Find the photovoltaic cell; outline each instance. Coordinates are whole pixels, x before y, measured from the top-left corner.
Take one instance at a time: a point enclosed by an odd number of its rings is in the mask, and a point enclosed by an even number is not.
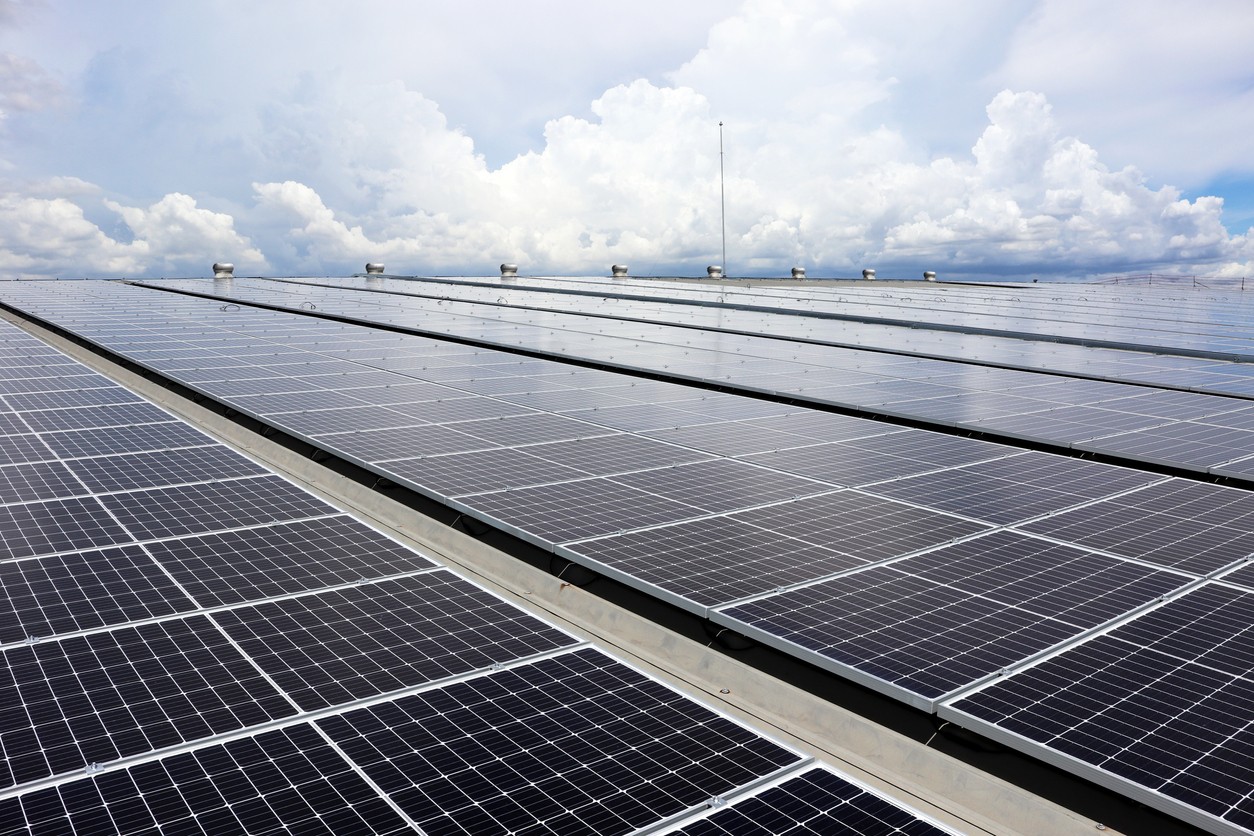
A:
[[[141,548],[129,547],[83,552],[42,558],[0,562],[0,643],[19,642],[31,637],[45,638],[62,633],[90,629],[190,610],[195,606]]]
[[[310,726],[301,724],[172,756],[119,771],[86,778],[0,801],[0,834],[39,833],[89,833],[104,836],[140,833],[216,834],[285,832],[321,836],[352,833],[385,836],[414,833],[408,823]]]
[[[444,570],[272,602],[220,613],[213,616],[239,644],[304,710],[314,710],[506,663],[576,643],[575,639]]]
[[[597,652],[587,648],[320,720],[319,724],[426,833],[514,833],[523,836],[584,833],[617,836],[663,820],[801,760],[798,756]]]
[[[25,412],[23,420],[36,431],[45,432],[103,427],[125,427],[136,424],[150,424],[170,421],[170,415],[148,403],[129,404],[72,408]]]
[[[221,606],[430,568],[436,564],[345,515],[280,524],[242,531],[217,533],[147,544],[148,551],[203,607]]]
[[[0,436],[0,465],[50,460],[57,457],[36,435],[11,435],[9,436]]]
[[[835,486],[752,466],[741,462],[722,459],[612,476],[615,482],[690,505],[707,512],[720,513],[836,490]]]
[[[0,765],[0,786],[11,786],[150,751],[290,715],[295,710],[226,639],[206,617],[194,617],[9,648],[0,655],[0,744],[5,756]]]

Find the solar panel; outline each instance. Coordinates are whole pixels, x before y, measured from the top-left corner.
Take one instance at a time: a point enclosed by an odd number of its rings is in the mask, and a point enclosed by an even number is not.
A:
[[[311,494],[276,476],[257,476],[212,483],[170,487],[101,496],[100,500],[118,520],[139,540],[155,539],[336,514],[336,510]]]
[[[499,665],[577,643],[573,637],[443,570],[430,573],[384,580],[230,610],[213,616],[246,654],[305,711],[319,709]]]
[[[586,648],[318,721],[333,741],[426,832],[625,834],[677,816],[737,788],[802,762],[800,756],[705,708],[595,650]]]
[[[1069,459],[1032,451],[999,459],[876,484],[866,490],[871,493],[988,522],[1005,525],[1023,521],[1159,481],[1164,477],[1131,469]]]
[[[0,764],[0,786],[7,787],[166,747],[294,714],[295,709],[203,615],[173,620],[12,647],[0,654],[4,672],[0,690],[0,744],[6,756]]]
[[[882,797],[827,770],[816,768],[767,788],[747,798],[717,809],[698,821],[673,831],[684,836],[863,836],[938,836],[952,831],[906,811]]]
[[[309,725],[300,724],[171,756],[119,771],[86,778],[0,800],[0,833],[78,833],[111,834],[154,832],[204,833],[289,832],[318,836],[351,833],[386,835],[413,833],[410,824],[390,806],[350,764]]]
[[[876,689],[928,709],[946,694],[973,683],[1189,583],[1187,577],[1004,531],[989,535],[717,611],[714,620],[769,642],[791,644],[821,664],[833,662],[852,670],[856,679]]]
[[[553,544],[675,521],[697,514],[690,506],[604,479],[587,479],[579,481],[479,494],[463,498],[457,501],[479,515],[496,520],[534,541]]]
[[[134,545],[120,548],[81,552],[35,559],[0,561],[0,645],[168,615],[192,609],[194,605],[162,569],[141,549]]]
[[[1140,490],[1024,524],[1023,530],[1154,563],[1200,574],[1208,574],[1254,553],[1254,496],[1245,491],[1181,480],[1169,480]]]
[[[248,459],[222,446],[145,452],[71,460],[65,463],[75,476],[94,493],[103,493],[217,480],[264,474],[266,470]]]
[[[82,497],[28,503],[0,507],[0,558],[20,558],[64,552],[85,550],[127,542],[132,539],[96,498]]]
[[[431,568],[433,562],[345,516],[336,516],[278,524],[241,531],[228,531],[147,544],[145,548],[201,606],[212,607],[262,599]]]
[[[1254,618],[1254,595],[1211,583],[1185,594],[1113,630],[953,702],[944,713],[953,720],[1035,753],[1043,746],[1057,765],[1132,791],[1138,799],[1216,832],[1223,823],[1248,830],[1254,826],[1254,801],[1249,790],[1254,784],[1254,658],[1248,640]]]

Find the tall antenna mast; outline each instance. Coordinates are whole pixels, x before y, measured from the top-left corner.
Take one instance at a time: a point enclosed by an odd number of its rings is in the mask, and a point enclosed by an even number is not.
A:
[[[720,160],[720,201],[722,236],[722,256],[723,276],[729,275],[727,268],[726,251],[725,197],[724,170],[723,127],[723,122],[721,120],[718,124],[720,129],[719,134]]]

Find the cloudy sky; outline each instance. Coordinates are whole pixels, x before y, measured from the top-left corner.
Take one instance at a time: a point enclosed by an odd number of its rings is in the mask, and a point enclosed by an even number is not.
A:
[[[610,263],[628,263],[634,274],[697,274],[721,260],[719,122],[723,121],[727,270],[731,275],[780,275],[801,264],[813,275],[851,276],[869,265],[882,276],[1041,278],[1165,273],[1254,277],[1254,4],[1247,0],[1115,0],[632,0],[423,0],[267,0],[0,0],[0,277],[205,275],[214,260],[232,260],[241,275],[347,274],[376,259],[398,274],[487,274],[511,260],[526,274],[607,274]]]

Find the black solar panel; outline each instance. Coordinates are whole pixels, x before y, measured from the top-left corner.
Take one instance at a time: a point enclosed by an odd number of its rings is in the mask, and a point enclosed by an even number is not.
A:
[[[586,478],[589,473],[533,456],[521,449],[502,448],[436,456],[387,462],[388,472],[441,496],[455,496]]]
[[[155,539],[335,514],[336,510],[307,492],[278,477],[260,476],[214,483],[164,488],[104,496],[99,499],[138,540]]]
[[[706,608],[819,578],[863,564],[867,561],[838,550],[811,544],[724,517],[715,517],[566,545],[561,551],[584,562],[592,561]]]
[[[575,639],[444,570],[234,609],[213,616],[239,645],[304,710],[314,710],[502,664],[576,643]]]
[[[675,831],[683,836],[897,836],[938,836],[949,832],[826,770],[816,768],[713,812],[706,818]]]
[[[1139,471],[1034,452],[877,484],[866,490],[876,494],[997,524],[1012,524],[1159,481],[1164,477]]]
[[[85,497],[38,502],[0,507],[0,559],[29,557],[60,552],[84,550],[126,542],[132,539],[96,498]]]
[[[1177,479],[1025,524],[1024,530],[1186,571],[1207,574],[1254,553],[1254,493]]]
[[[143,550],[133,545],[121,548],[82,552],[36,559],[0,561],[0,643],[8,644],[33,637],[44,638],[55,635],[166,615],[194,608],[194,604]]]
[[[723,610],[719,614],[727,623],[746,627],[763,636],[784,641],[929,701],[976,681],[1186,584],[1190,578],[1006,532],[993,534]]]
[[[517,528],[543,541],[559,543],[674,521],[699,514],[689,506],[603,479],[587,480],[473,495],[459,501],[481,514]]]
[[[1089,768],[1148,790],[1147,801],[1169,811],[1177,801],[1216,819],[1246,829],[1254,828],[1254,685],[1254,659],[1249,638],[1254,617],[1254,595],[1209,583],[1111,631],[954,702],[950,715],[962,724],[990,730],[1021,746],[1028,741],[1066,756],[1057,762],[1071,769]]]
[[[64,458],[86,457],[178,448],[202,447],[216,443],[203,433],[181,422],[165,422],[138,426],[46,433],[41,439],[58,455]]]
[[[69,469],[93,492],[102,493],[216,480],[264,474],[266,470],[243,456],[222,446],[156,451],[72,460],[67,462]]]
[[[205,617],[193,617],[9,648],[0,657],[3,672],[0,689],[0,743],[6,757],[0,764],[0,786],[12,786],[159,749],[294,714],[295,709]]]
[[[301,724],[172,756],[123,769],[0,800],[0,833],[74,833],[109,834],[166,833],[210,834],[287,832],[320,836],[343,834],[413,834],[412,828],[315,729]]]
[[[801,762],[802,758],[589,648],[572,652],[318,721],[331,737],[425,832],[622,835],[681,813],[741,786]]]

